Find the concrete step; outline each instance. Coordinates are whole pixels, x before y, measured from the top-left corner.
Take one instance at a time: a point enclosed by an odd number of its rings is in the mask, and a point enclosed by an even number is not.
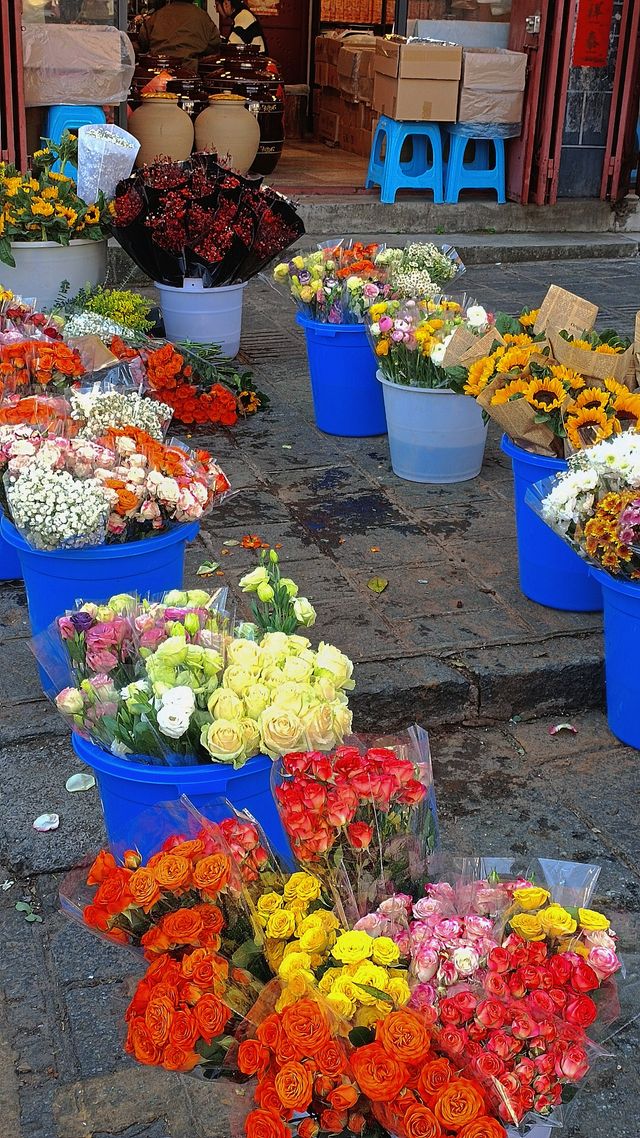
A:
[[[615,259],[636,257],[639,251],[640,235],[636,236],[608,233],[508,233],[504,234],[484,233],[443,232],[439,230],[431,233],[413,232],[407,235],[383,235],[387,241],[402,246],[412,241],[432,242],[437,245],[448,244],[455,246],[464,262],[469,265],[598,258]],[[308,232],[301,243],[307,247],[313,247],[319,241],[326,241],[327,237]],[[357,234],[359,240],[368,241],[381,240],[380,234]]]

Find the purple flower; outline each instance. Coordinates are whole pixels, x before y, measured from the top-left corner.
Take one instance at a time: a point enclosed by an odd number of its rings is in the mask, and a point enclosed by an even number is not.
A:
[[[298,278],[300,285],[304,285],[308,284],[311,280],[311,274],[306,270],[301,270],[298,274]]]
[[[90,629],[94,623],[94,617],[89,613],[80,611],[72,614],[69,618],[75,630],[80,633],[84,633]]]

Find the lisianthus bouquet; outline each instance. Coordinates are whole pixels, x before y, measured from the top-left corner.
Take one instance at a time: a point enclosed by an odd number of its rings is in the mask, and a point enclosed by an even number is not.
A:
[[[23,174],[10,163],[0,163],[0,261],[15,268],[15,262],[11,250],[11,242],[40,241],[53,241],[67,246],[74,238],[103,240],[109,230],[105,199],[101,193],[96,203],[87,203],[77,196],[75,182],[62,173],[54,172],[52,168],[58,159],[63,162],[72,157],[70,137],[66,131],[60,145],[50,143],[42,150],[35,152],[32,169]]]
[[[134,652],[125,674],[114,673],[120,663],[119,652],[111,653],[114,636],[110,628],[102,629],[104,606],[86,605],[59,620],[55,642],[61,641],[68,669],[60,671],[58,654],[48,641],[38,653],[58,689],[56,705],[77,730],[122,757],[133,756],[133,761],[177,765],[219,762],[239,767],[259,752],[276,758],[296,746],[327,750],[339,744],[352,727],[347,692],[354,687],[352,662],[333,645],[322,643],[314,650],[309,640],[295,632],[263,631],[255,625],[244,623],[231,630],[220,625],[217,596],[199,591],[191,594],[171,593],[161,603],[137,602],[126,619],[134,625]],[[289,629],[297,595],[285,611],[276,596],[271,602],[272,627],[284,622]],[[48,658],[56,657],[53,673]]]
[[[231,484],[206,451],[190,452],[178,444],[162,444],[139,428],[110,428],[95,441],[50,435],[45,440],[40,430],[18,434],[19,453],[26,454],[25,447],[32,448],[31,462],[15,464],[3,475],[6,496],[13,523],[33,546],[44,549],[67,548],[140,539],[171,524],[197,520],[225,499]],[[12,447],[11,429],[5,429],[4,446]]]
[[[366,747],[357,740],[325,755],[309,752],[287,754],[273,769],[274,796],[296,861],[320,878],[344,921],[353,921],[371,911],[378,899],[387,897],[394,883],[398,890],[410,893],[424,876],[424,866],[437,845],[437,820],[428,735],[416,726],[402,737]]]
[[[118,185],[111,211],[115,235],[133,259],[151,279],[180,287],[185,277],[202,277],[204,287],[220,286],[250,279],[304,233],[304,227],[294,208],[288,200],[255,179],[248,179],[220,165],[213,154],[197,153],[184,162],[161,160],[140,169]]]
[[[377,244],[365,245],[359,242],[342,242],[335,245],[324,246],[309,254],[295,254],[289,261],[278,264],[273,271],[273,280],[285,288],[305,317],[318,322],[337,324],[361,324],[372,304],[392,294],[391,287],[384,282],[385,272],[383,266],[377,266],[375,261],[382,247]]]
[[[384,269],[384,279],[392,290],[394,297],[401,298],[429,298],[433,299],[439,295],[444,287],[465,272],[465,267],[456,250],[451,246],[444,245],[440,250],[433,243],[417,243],[413,242],[402,248],[386,248],[380,251],[375,258],[375,267]]]
[[[466,374],[466,368],[446,366],[447,350],[458,328],[485,330],[488,325],[487,313],[479,306],[470,306],[466,313],[458,302],[444,299],[438,301],[410,299],[405,301],[395,300],[377,302],[370,308],[368,316],[368,331],[377,360],[378,367],[386,380],[408,386],[426,388],[450,388],[461,393]]]
[[[640,435],[627,432],[615,438],[602,441],[570,457],[568,470],[538,484],[528,492],[527,502],[555,532],[571,545],[574,550],[600,568],[614,575],[633,580],[640,579]]]

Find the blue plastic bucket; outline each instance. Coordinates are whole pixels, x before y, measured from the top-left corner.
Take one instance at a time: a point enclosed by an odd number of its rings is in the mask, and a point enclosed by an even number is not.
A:
[[[4,538],[0,532],[0,581],[17,580],[22,579],[22,572],[19,557],[17,552]]]
[[[563,611],[601,611],[603,604],[600,587],[590,574],[588,564],[547,526],[525,502],[526,491],[536,483],[568,468],[566,461],[533,454],[514,444],[507,436],[503,435],[500,448],[511,458],[514,483],[514,498],[520,586],[525,596],[536,603]]]
[[[640,584],[617,578],[604,571],[591,568],[590,575],[601,590],[604,603],[604,631],[607,716],[610,729],[617,738],[636,749],[640,749],[640,718],[638,714],[640,703]]]
[[[77,756],[94,771],[102,804],[106,831],[110,843],[119,850],[138,847],[144,858],[154,852],[156,843],[152,835],[139,825],[140,817],[152,807],[160,803],[177,801],[184,794],[198,807],[205,807],[208,800],[218,796],[227,798],[237,810],[247,809],[261,826],[273,850],[289,860],[291,853],[272,794],[270,784],[272,759],[260,753],[236,771],[231,765],[216,763],[176,767],[168,766],[151,766],[117,757],[73,732],[72,743]]]
[[[363,325],[336,325],[311,321],[298,312],[296,319],[305,332],[315,418],[318,428],[328,434],[346,437],[361,437],[385,434],[387,429],[382,393],[376,378],[376,362]]]
[[[1,517],[0,534],[18,555],[24,579],[32,634],[36,636],[79,600],[100,602],[117,593],[126,592],[152,595],[183,586],[185,546],[198,534],[199,522],[176,526],[151,538],[134,542],[69,550],[43,551],[31,548],[7,517]]]

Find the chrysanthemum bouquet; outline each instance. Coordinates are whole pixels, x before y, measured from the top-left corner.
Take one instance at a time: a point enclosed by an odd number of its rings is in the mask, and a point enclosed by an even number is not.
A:
[[[441,293],[444,287],[465,272],[465,267],[455,249],[450,246],[443,246],[441,250],[431,243],[411,243],[403,248],[385,248],[375,258],[376,268],[383,268],[385,281],[390,287],[395,298],[435,298]]]
[[[446,366],[447,349],[458,328],[481,328],[487,324],[487,313],[479,306],[470,306],[466,312],[458,302],[447,300],[394,300],[377,302],[370,308],[368,316],[368,331],[379,369],[385,379],[407,386],[426,388],[450,388],[460,392],[466,376],[466,369]]]

